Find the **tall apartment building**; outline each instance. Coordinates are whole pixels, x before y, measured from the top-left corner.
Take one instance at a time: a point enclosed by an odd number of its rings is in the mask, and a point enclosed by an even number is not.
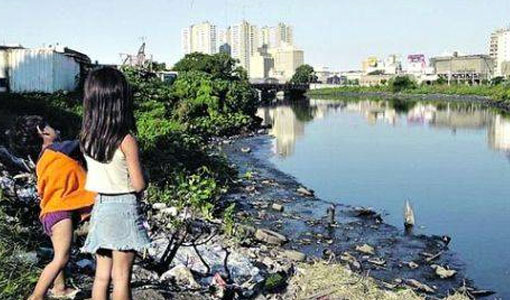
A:
[[[217,52],[221,53],[223,52],[228,54],[231,55],[231,45],[230,47],[231,41],[230,43],[231,37],[231,33],[230,28],[226,28],[228,29],[219,29],[217,32]]]
[[[293,28],[283,23],[279,23],[275,28],[274,26],[271,30],[270,37],[270,47],[279,47],[285,44],[289,45],[293,45]]]
[[[259,34],[257,26],[251,24],[244,20],[243,21],[230,27],[230,36],[231,56],[239,60],[241,66],[245,68],[249,74],[250,62],[250,56],[255,55],[257,51],[259,44]]]
[[[181,35],[181,40],[182,50],[184,54],[187,54],[195,52],[199,52],[207,54],[213,54],[217,53],[217,45],[216,26],[208,22],[204,22],[199,24],[194,24],[188,27],[183,29]]]
[[[270,45],[270,36],[271,28],[267,26],[264,26],[260,29],[259,34],[258,47],[261,47],[266,46],[268,49]]]
[[[498,29],[491,34],[489,41],[489,56],[494,59],[495,63],[495,68],[494,72],[496,76],[506,76],[510,75],[510,29]]]
[[[265,45],[269,48],[276,48],[281,46],[285,44],[289,45],[293,45],[294,40],[293,39],[293,31],[292,26],[287,25],[283,23],[279,23],[277,26],[271,27],[265,26],[261,28],[259,32],[258,47],[261,47]]]
[[[231,37],[230,43],[231,49],[231,56],[236,59],[238,59],[241,66],[248,70],[249,66],[250,48],[250,24],[245,21],[241,22],[230,27]]]

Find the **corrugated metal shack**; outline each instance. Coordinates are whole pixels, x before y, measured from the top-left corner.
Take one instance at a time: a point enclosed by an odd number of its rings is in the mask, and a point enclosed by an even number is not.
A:
[[[0,46],[0,92],[11,92],[15,93],[32,92],[39,92],[52,93],[58,91],[72,91],[77,87],[80,77],[91,64],[90,58],[84,54],[65,47],[55,47],[28,49],[20,47]]]

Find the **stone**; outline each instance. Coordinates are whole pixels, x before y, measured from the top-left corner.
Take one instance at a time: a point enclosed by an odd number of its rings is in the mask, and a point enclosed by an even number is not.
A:
[[[155,281],[159,280],[159,278],[158,274],[154,271],[148,270],[138,265],[134,265],[133,267],[132,276],[132,282],[142,281]]]
[[[267,256],[266,256],[262,259],[262,263],[266,266],[271,269],[274,268],[275,265],[275,261],[274,260]]]
[[[386,264],[386,261],[384,259],[380,258],[375,258],[373,259],[369,259],[368,262],[378,266],[382,266]]]
[[[410,269],[415,269],[419,267],[420,266],[416,263],[412,261],[410,262],[408,262],[407,265]]]
[[[242,147],[241,150],[243,153],[247,153],[251,152],[251,148],[247,147]]]
[[[174,217],[178,215],[178,211],[176,207],[168,207],[160,210],[161,214],[164,215],[172,216]]]
[[[132,296],[133,300],[165,300],[165,296],[163,294],[156,290],[152,289],[143,289],[141,290],[134,290]]]
[[[340,255],[340,259],[346,262],[350,262],[351,263],[357,261],[355,257],[349,253],[348,252],[344,252]]]
[[[284,250],[282,254],[283,256],[293,261],[297,262],[301,262],[306,260],[306,254],[303,253],[295,250]]]
[[[167,207],[168,206],[164,203],[154,203],[152,206],[153,209],[157,210],[161,210]]]
[[[404,281],[406,282],[405,283],[412,288],[422,292],[429,293],[434,293],[435,291],[434,289],[427,285],[422,283],[417,280],[413,279],[408,279]]]
[[[16,254],[16,258],[20,261],[26,262],[30,264],[34,264],[38,262],[37,252],[33,251],[29,252],[23,252]]]
[[[364,254],[373,255],[375,254],[375,248],[367,244],[364,244],[360,246],[359,245],[355,247],[356,251],[360,252]]]
[[[198,289],[201,287],[200,286],[193,276],[193,275],[190,270],[185,266],[183,264],[179,264],[170,270],[166,272],[161,276],[160,280],[163,281],[167,281],[171,279],[172,278],[179,284],[185,285],[186,286],[192,289]]]
[[[438,265],[432,265],[431,267],[435,270],[435,274],[439,276],[442,279],[447,279],[452,277],[458,272],[455,270],[448,269]]]
[[[255,233],[255,239],[262,242],[269,243],[267,244],[280,245],[285,243],[289,240],[283,235],[273,231],[266,229],[257,229]]]
[[[283,212],[284,210],[284,209],[283,205],[275,203],[273,204],[272,205],[272,209],[279,212]]]
[[[304,196],[313,197],[314,195],[314,191],[301,186],[297,190],[298,193]]]

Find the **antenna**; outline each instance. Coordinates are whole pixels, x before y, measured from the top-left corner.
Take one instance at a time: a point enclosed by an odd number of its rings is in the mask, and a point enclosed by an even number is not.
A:
[[[228,4],[228,0],[225,0],[225,22],[224,26],[227,27],[228,27],[228,6],[229,8]]]

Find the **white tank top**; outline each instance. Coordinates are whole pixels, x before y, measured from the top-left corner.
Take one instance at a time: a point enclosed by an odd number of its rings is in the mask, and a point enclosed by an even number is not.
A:
[[[130,193],[136,191],[133,187],[130,179],[125,154],[118,148],[114,153],[114,155],[111,161],[107,163],[100,162],[84,154],[87,164],[87,174],[85,188],[87,190],[99,193],[108,194],[113,194]]]

